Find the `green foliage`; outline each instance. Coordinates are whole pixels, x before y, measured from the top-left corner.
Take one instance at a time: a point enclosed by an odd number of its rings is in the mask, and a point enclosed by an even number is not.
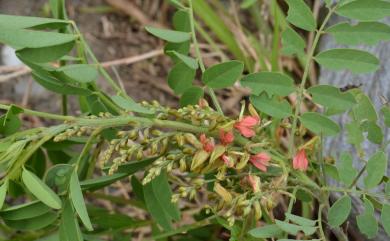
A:
[[[267,225],[253,229],[249,231],[249,234],[256,238],[270,238],[281,237],[283,233],[283,230],[278,227],[278,225],[274,224],[270,224],[272,225]]]
[[[286,0],[286,1],[289,6],[288,14],[287,19],[290,23],[298,27],[308,31],[313,31],[316,29],[316,25],[317,25],[313,15],[310,9],[305,3],[303,0]]]
[[[359,73],[364,73],[376,71],[379,67],[379,60],[373,55],[367,52],[359,50],[351,49],[332,49],[319,53],[314,59],[321,65],[332,70],[342,70],[347,69],[356,74]]]
[[[185,91],[180,99],[180,106],[184,107],[185,106],[197,104],[200,98],[201,99],[203,97],[204,93],[203,89],[198,87],[194,87],[196,86],[190,88]]]
[[[344,196],[337,200],[332,206],[329,210],[328,215],[328,221],[329,225],[333,227],[337,227],[344,223],[347,219],[351,211],[352,206],[351,205],[351,199],[348,195],[344,195]]]
[[[384,228],[388,236],[389,235],[390,237],[390,205],[388,204],[384,204],[381,211],[381,221]]]
[[[362,21],[376,21],[390,15],[390,3],[386,1],[380,0],[358,0],[354,1],[351,1],[347,3],[342,5],[338,8],[336,12],[340,15],[346,17]]]
[[[117,103],[117,105],[125,110],[134,112],[138,113],[147,114],[151,114],[155,113],[151,110],[143,107],[139,104],[129,97],[130,98],[125,98],[121,96],[115,95],[117,96],[112,96],[111,98],[116,105]]]
[[[307,112],[303,114],[302,114],[300,118],[301,123],[307,128],[315,133],[320,135],[321,134],[325,136],[332,136],[336,135],[340,132],[340,128],[337,123],[336,123],[327,117],[318,113],[314,112]]]
[[[146,27],[145,29],[150,33],[159,38],[172,43],[181,43],[189,40],[190,38],[190,34],[186,32],[172,30],[155,28],[156,27]]]
[[[283,46],[282,50],[283,54],[288,55],[294,55],[303,56],[304,54],[304,49],[306,46],[306,44],[302,37],[295,31],[291,28],[286,28],[286,29],[282,34],[282,46]]]
[[[356,103],[354,97],[351,93],[347,92],[342,92],[337,88],[333,86],[327,85],[317,85],[308,89],[308,92],[313,95],[313,101],[316,103],[333,110],[337,110],[344,111],[349,109],[353,107]]]
[[[209,68],[203,73],[202,80],[204,84],[214,89],[224,88],[232,86],[241,75],[244,68],[244,64],[242,62],[233,60],[234,61],[229,61],[218,64],[213,66]]]
[[[372,156],[371,156],[367,163],[367,175],[364,179],[364,183],[366,188],[369,189],[376,187],[381,181],[387,170],[387,159],[386,155],[383,151],[379,151]]]
[[[339,161],[336,164],[339,176],[341,181],[348,187],[352,184],[358,174],[356,169],[353,166],[353,160],[351,155],[347,152],[343,152],[340,157]]]
[[[292,115],[292,110],[290,104],[285,100],[278,100],[278,97],[272,97],[270,98],[264,93],[259,96],[252,95],[250,98],[251,103],[253,104],[255,108],[264,113],[270,116],[280,119],[288,117]]]
[[[377,22],[362,22],[355,25],[351,25],[347,23],[340,23],[329,27],[326,31],[334,36],[336,40],[339,44],[356,45],[362,44],[373,45],[377,44],[380,41],[386,40],[390,40],[390,26],[383,23]]]
[[[171,70],[168,75],[167,79],[168,81],[168,85],[173,89],[176,94],[182,94],[192,86],[192,83],[195,77],[196,71],[183,62],[180,62],[175,65]]]
[[[61,199],[43,182],[33,173],[27,170],[28,169],[23,169],[22,176],[22,178],[23,182],[29,191],[37,198],[44,203],[50,207],[54,209],[61,209],[62,205]]]
[[[273,72],[260,72],[258,73],[254,73],[246,76],[241,80],[241,84],[245,87],[252,89],[252,94],[256,95],[260,95],[262,92],[266,92],[270,97],[275,95],[280,96],[287,96],[295,90],[294,86],[293,81],[290,77],[281,73]]]
[[[361,214],[356,217],[357,224],[361,232],[366,235],[369,239],[373,238],[377,235],[378,229],[378,223],[374,215],[374,207],[370,201],[366,199],[364,199],[364,206],[365,208],[364,213]]]

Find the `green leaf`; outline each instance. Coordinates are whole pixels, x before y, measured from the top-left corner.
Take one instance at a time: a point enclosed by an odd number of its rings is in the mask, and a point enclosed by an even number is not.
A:
[[[147,183],[149,184],[144,185],[143,189],[145,204],[153,219],[165,230],[172,230],[171,218],[164,209],[154,191],[152,182]]]
[[[353,45],[358,45],[362,44],[373,45],[377,44],[382,41],[390,40],[390,26],[383,23],[377,22],[361,22],[355,25],[351,25],[347,23],[340,23],[332,26],[325,31],[334,36],[338,44]]]
[[[45,63],[54,61],[59,59],[67,54],[72,50],[75,43],[73,40],[72,42],[68,42],[63,44],[45,47],[39,48],[24,48],[17,51],[16,50],[16,55],[20,58],[22,58],[31,62],[41,63]]]
[[[159,38],[172,43],[179,43],[184,42],[190,40],[190,33],[186,32],[172,30],[156,28],[148,26],[144,28],[153,35]]]
[[[282,34],[282,53],[286,55],[293,55],[302,56],[305,54],[304,51],[306,44],[302,37],[290,27],[287,27],[285,31]]]
[[[266,225],[261,227],[255,228],[249,231],[249,234],[254,237],[257,238],[263,238],[261,239],[268,238],[272,238],[279,237],[283,235],[283,230],[279,228],[276,224],[272,224],[270,225]]]
[[[340,6],[336,11],[336,13],[342,16],[349,18],[356,19],[362,21],[376,21],[388,16],[390,16],[390,2],[377,0],[355,0]]]
[[[166,52],[171,53],[173,54],[185,64],[190,68],[195,70],[198,69],[198,64],[197,60],[193,58],[183,54],[179,53],[175,51],[168,51]]]
[[[172,20],[173,24],[175,30],[185,32],[191,32],[191,28],[190,17],[189,12],[186,10],[179,10],[175,12],[175,13]]]
[[[313,31],[316,29],[316,25],[317,25],[314,17],[310,9],[303,0],[286,0],[287,3],[289,7],[288,14],[286,20],[290,22],[292,24],[302,29],[309,31]]]
[[[162,172],[158,177],[154,178],[151,182],[152,182],[153,190],[161,205],[164,209],[164,210],[170,217],[176,221],[180,221],[181,217],[180,211],[176,203],[172,203],[172,193],[171,188],[168,182],[168,178],[166,172]]]
[[[286,96],[295,90],[294,83],[293,79],[288,76],[281,73],[273,72],[258,72],[260,73],[255,73],[247,75],[241,80],[241,84],[245,87],[252,89],[252,94],[256,95],[260,95],[264,91],[270,96],[276,95],[277,96]]]
[[[352,112],[353,119],[359,122],[369,121],[372,122],[377,122],[378,118],[378,116],[376,112],[376,110],[370,98],[366,95],[360,90],[350,92],[355,95],[355,100],[356,100],[358,104],[353,107]]]
[[[386,175],[387,165],[387,159],[386,154],[382,151],[378,151],[378,152],[371,156],[369,160],[368,161],[366,171],[367,171],[367,175],[364,179],[364,184],[367,189],[371,189],[377,186],[381,181],[384,175]]]
[[[351,198],[347,195],[346,195],[336,201],[329,210],[328,213],[328,222],[331,227],[338,227],[346,221],[350,213],[351,209]]]
[[[333,86],[327,85],[317,85],[308,89],[308,92],[313,95],[313,101],[318,104],[322,105],[325,107],[332,109],[343,110],[347,110],[351,108],[357,103],[353,95],[349,92],[342,92],[337,88]]]
[[[355,145],[358,148],[360,148],[361,144],[364,140],[363,131],[357,121],[353,121],[350,123],[346,124],[347,138],[348,143]]]
[[[367,139],[371,142],[377,144],[381,144],[383,140],[384,136],[382,130],[382,129],[377,123],[368,121],[363,123],[363,129],[368,132]]]
[[[29,191],[38,199],[50,207],[54,208],[55,209],[60,209],[62,205],[61,199],[43,182],[33,173],[27,170],[28,169],[23,169],[22,174],[22,178],[23,182]]]
[[[98,77],[98,73],[96,68],[90,65],[86,64],[75,64],[71,65],[67,65],[63,67],[56,69],[56,73],[57,72],[61,74],[66,78],[72,81],[72,82],[83,83],[81,84],[95,82]]]
[[[84,240],[78,222],[71,204],[70,200],[67,200],[64,205],[64,207],[60,224],[59,231],[60,241],[82,241]]]
[[[387,235],[390,236],[390,205],[388,204],[383,204],[381,212],[381,222],[385,231],[386,231]]]
[[[292,110],[290,104],[284,99],[280,101],[276,98],[268,98],[266,94],[263,94],[259,96],[252,95],[250,96],[250,100],[254,107],[260,111],[270,116],[281,119],[284,118],[288,117],[292,115]]]
[[[48,212],[44,214],[33,218],[18,220],[9,220],[3,219],[4,223],[8,226],[19,231],[29,231],[42,229],[52,224],[57,220],[58,216],[56,213],[52,212]]]
[[[146,108],[137,103],[132,99],[130,97],[126,98],[125,98],[121,96],[117,95],[115,96],[111,96],[111,98],[115,104],[116,104],[120,107],[126,110],[126,111],[130,111],[138,113],[149,114],[153,114],[154,112],[155,111]]]
[[[312,227],[316,225],[316,221],[314,220],[309,219],[299,216],[288,213],[285,213],[286,218],[291,221],[299,225],[304,226],[308,226]]]
[[[33,78],[41,85],[45,88],[51,91],[62,94],[71,95],[78,95],[87,96],[93,94],[91,93],[93,92],[86,88],[79,87],[75,85],[72,85],[68,83],[59,81],[58,79],[52,77],[46,73],[45,72],[41,72],[33,71],[32,74]]]
[[[390,107],[386,106],[383,106],[381,110],[382,114],[383,114],[384,122],[385,125],[390,128]]]
[[[190,105],[194,105],[198,103],[199,99],[200,99],[203,97],[204,93],[203,89],[195,86],[193,86],[185,91],[181,97],[180,100],[180,106],[183,107]]]
[[[317,134],[322,134],[325,136],[333,136],[338,134],[340,130],[340,129],[339,125],[332,120],[325,116],[315,112],[306,112],[300,116],[300,120],[303,125],[304,126],[308,129]]]
[[[193,80],[194,80],[196,72],[195,70],[189,67],[183,62],[179,62],[172,68],[168,75],[168,85],[174,90],[175,94],[181,94],[185,92],[187,90],[191,88]]]
[[[347,152],[343,152],[340,156],[340,158],[336,165],[340,179],[347,187],[351,185],[353,182],[358,173],[356,169],[353,166],[353,160],[351,155]]]
[[[284,222],[279,220],[275,220],[277,226],[284,231],[292,235],[297,235],[299,231],[303,231],[305,234],[306,235],[311,235],[316,232],[317,227],[306,226],[302,226],[288,223],[289,222]]]
[[[357,224],[360,231],[364,234],[370,239],[375,237],[378,231],[378,223],[374,215],[374,207],[371,202],[367,199],[364,199],[364,205],[365,209],[364,213],[361,214],[356,217]]]
[[[224,63],[217,64],[209,68],[203,73],[202,80],[204,84],[211,88],[216,89],[224,88],[232,86],[241,75],[245,65],[241,62],[236,60],[231,61],[223,62]]]
[[[18,116],[18,114],[22,113],[23,109],[20,108],[12,104],[10,108],[5,115],[0,116],[0,133],[6,136],[12,135],[18,131],[22,123],[21,122]]]
[[[359,73],[363,73],[372,72],[376,71],[379,67],[379,61],[376,56],[372,55],[372,54],[365,51],[353,49],[330,49],[332,50],[327,50],[318,54],[315,59],[318,63],[326,68],[333,70],[340,70],[347,69],[356,74]]]
[[[87,211],[85,203],[76,171],[74,170],[71,176],[69,186],[70,198],[73,205],[76,211],[84,225],[88,231],[93,231],[93,228],[89,217]]]
[[[56,46],[76,41],[76,36],[72,34],[67,34],[52,32],[37,31],[20,29],[10,28],[0,25],[0,42],[11,46],[18,49],[25,48],[39,48]]]
[[[48,18],[32,17],[26,16],[6,15],[0,14],[0,29],[2,24],[5,27],[18,29],[29,28],[34,28],[38,29],[51,28],[55,29],[60,28],[67,26],[70,22],[68,21],[58,19]]]
[[[47,213],[51,210],[48,206],[39,201],[35,201],[11,207],[10,207],[1,211],[0,215],[3,219],[10,220],[19,220],[28,219],[40,216]]]
[[[2,209],[6,196],[7,191],[8,187],[8,180],[4,180],[6,181],[0,186],[0,210]]]

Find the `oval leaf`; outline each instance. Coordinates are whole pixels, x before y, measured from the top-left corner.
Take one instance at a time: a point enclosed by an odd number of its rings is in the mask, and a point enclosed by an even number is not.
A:
[[[303,0],[286,0],[287,3],[289,7],[288,14],[286,20],[290,22],[292,24],[302,29],[309,31],[314,31],[316,28],[316,22],[314,17],[310,9]]]
[[[70,198],[75,209],[80,218],[87,230],[92,231],[93,229],[90,219],[88,215],[85,203],[76,171],[74,171],[71,176],[69,185],[70,197]]]
[[[204,93],[203,89],[198,87],[195,87],[195,86],[186,90],[183,94],[180,99],[180,106],[183,107],[190,105],[194,105],[198,103],[199,99],[200,99],[203,97]]]
[[[325,107],[332,109],[343,110],[347,110],[353,107],[356,103],[356,101],[354,97],[351,93],[347,92],[342,92],[337,88],[333,86],[327,85],[317,85],[308,89],[308,91],[313,97],[313,101],[318,104],[322,105]]]
[[[38,199],[50,207],[51,207],[55,209],[60,209],[62,205],[61,199],[43,182],[34,174],[26,169],[23,169],[22,176],[22,178],[23,182],[29,191]]]
[[[241,75],[244,68],[244,64],[240,61],[232,60],[234,61],[229,61],[221,63],[222,64],[217,64],[209,68],[203,73],[202,80],[204,84],[214,89],[226,88],[227,87],[232,86],[235,82]]]
[[[195,70],[189,67],[183,62],[179,62],[172,68],[168,75],[168,85],[174,90],[175,94],[181,94],[183,93],[190,88],[191,88],[193,80],[194,80],[196,72]]]
[[[306,44],[302,37],[299,34],[289,27],[287,27],[285,31],[282,34],[282,53],[286,55],[293,55],[295,54],[299,56],[303,56],[304,54],[304,50],[306,46]]]
[[[383,41],[390,40],[390,26],[383,23],[377,22],[362,22],[355,25],[351,25],[347,23],[340,23],[330,27],[325,32],[331,33],[339,44],[352,45],[358,45],[362,44],[373,45],[377,44],[379,41]]]
[[[328,215],[328,222],[331,227],[338,227],[346,221],[350,213],[351,209],[351,198],[347,195],[346,195],[341,198],[335,202],[329,210]]]
[[[288,117],[292,115],[292,110],[290,104],[285,100],[280,101],[275,98],[268,98],[266,94],[261,94],[263,95],[257,96],[251,95],[250,98],[251,103],[253,104],[255,108],[264,113],[268,115],[276,118],[280,118],[280,119]]]
[[[0,14],[0,24],[9,28],[21,28],[19,29],[26,28],[61,28],[66,26],[71,22],[65,20],[49,18],[32,17],[28,16],[24,16],[8,15]]]
[[[190,68],[196,70],[198,68],[198,64],[197,60],[193,58],[183,54],[179,53],[175,51],[167,51],[167,53],[172,53],[174,55]]]
[[[66,77],[75,82],[82,83],[88,83],[96,81],[98,77],[98,72],[95,67],[92,66],[87,64],[76,64],[72,65],[69,65],[56,69],[56,72],[59,72],[65,75]]]
[[[283,235],[283,230],[278,227],[277,225],[273,224],[264,226],[256,228],[255,228],[249,231],[249,234],[254,237],[257,238],[262,238],[262,239],[266,238],[270,238],[281,237],[279,236]]]
[[[84,240],[76,217],[70,201],[69,200],[65,202],[59,229],[59,233],[60,239],[62,241],[82,241]]]
[[[390,2],[383,1],[379,0],[357,0],[341,5],[336,11],[339,15],[350,18],[355,19],[362,21],[374,21],[379,20],[385,17],[390,16]]]
[[[358,173],[356,169],[353,166],[353,160],[351,155],[347,152],[343,152],[340,156],[339,160],[336,164],[337,169],[340,179],[346,186],[350,186],[353,182]]]
[[[378,223],[374,215],[374,208],[372,204],[369,200],[365,199],[364,202],[364,206],[365,208],[364,213],[361,214],[356,217],[357,224],[360,231],[364,234],[370,239],[375,237],[378,231]]]
[[[367,169],[366,167],[367,175],[364,179],[364,183],[366,188],[369,189],[376,187],[381,181],[384,175],[386,175],[387,165],[387,159],[386,155],[383,151],[379,151],[372,156],[371,156],[367,163]]]
[[[379,67],[379,60],[375,56],[368,52],[359,50],[351,49],[332,49],[319,53],[314,59],[321,65],[332,70],[338,70],[347,69],[354,73],[364,73],[376,71]]]
[[[264,91],[270,96],[276,95],[279,96],[286,96],[290,94],[290,93],[294,91],[294,83],[293,79],[288,76],[281,73],[273,72],[262,72],[250,74],[246,76],[241,80],[241,84],[245,87],[251,88],[253,95],[260,95]]]
[[[34,230],[38,230],[46,227],[52,224],[57,220],[58,216],[56,213],[52,212],[48,212],[44,214],[33,218],[20,220],[3,220],[6,225],[17,230],[21,231]]]
[[[172,30],[156,28],[148,26],[149,27],[145,27],[146,30],[153,35],[159,38],[172,43],[179,43],[187,41],[190,39],[190,34],[191,33]]]
[[[300,120],[303,126],[304,126],[308,129],[317,134],[322,134],[325,136],[333,136],[338,134],[340,130],[340,129],[339,125],[332,120],[327,117],[315,112],[305,112],[300,118]]]
[[[385,230],[388,236],[390,236],[390,205],[388,204],[383,204],[381,212],[381,220],[383,227]]]

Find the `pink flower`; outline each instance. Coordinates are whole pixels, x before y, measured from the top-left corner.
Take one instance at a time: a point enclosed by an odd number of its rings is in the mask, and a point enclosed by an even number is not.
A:
[[[306,171],[308,167],[308,162],[309,162],[306,156],[305,149],[300,149],[293,159],[293,168],[297,170]]]
[[[245,117],[241,120],[235,123],[234,127],[244,136],[248,138],[253,137],[255,134],[254,127],[260,123],[260,121],[259,117],[255,116],[243,116]]]
[[[201,142],[203,146],[203,150],[207,152],[212,152],[214,149],[214,144],[211,140],[207,138],[205,134],[204,133],[200,135],[200,142]]]
[[[227,145],[231,144],[234,140],[234,136],[232,131],[225,132],[225,131],[221,129],[219,135],[221,143],[226,146]]]
[[[229,168],[233,167],[234,165],[233,161],[229,158],[230,157],[224,154],[221,156],[221,158],[224,162]]]
[[[264,172],[268,171],[267,170],[267,166],[269,165],[269,162],[271,159],[270,155],[264,152],[260,152],[262,153],[259,153],[250,157],[250,161],[255,167]]]

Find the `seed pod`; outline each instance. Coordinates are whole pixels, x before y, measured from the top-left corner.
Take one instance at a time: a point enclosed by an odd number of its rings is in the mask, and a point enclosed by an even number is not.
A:
[[[179,164],[179,168],[181,172],[186,172],[187,168],[187,166],[186,162],[185,157],[184,157],[180,159]]]
[[[195,150],[194,149],[190,147],[187,147],[183,149],[183,153],[186,154],[190,155],[194,154]]]
[[[157,136],[159,136],[163,133],[159,130],[155,129],[154,128],[151,132],[152,135]]]
[[[228,204],[230,204],[232,202],[233,198],[231,194],[223,187],[218,183],[215,183],[214,186],[214,190],[224,201],[225,202]]]
[[[212,153],[211,152],[210,160],[210,164],[211,166],[214,162],[216,160],[222,156],[225,152],[226,151],[226,147],[222,145],[216,145]]]
[[[253,116],[258,117],[260,120],[260,117],[258,113],[252,104],[250,103],[248,106],[248,110],[252,117]]]
[[[142,159],[144,155],[143,156],[143,151],[141,147],[137,152],[136,158],[137,160],[141,160]]]
[[[195,154],[192,161],[190,170],[193,171],[197,169],[202,166],[203,162],[204,164],[207,159],[208,159],[210,154],[207,152],[203,150],[200,150],[195,153]]]
[[[157,142],[153,142],[151,145],[151,149],[149,150],[151,150],[151,154],[154,155],[158,152],[158,143]]]
[[[236,166],[236,169],[239,170],[243,169],[247,164],[250,158],[250,155],[248,153],[244,153],[241,157],[239,161]]]
[[[260,220],[262,216],[262,212],[261,208],[260,203],[259,201],[255,201],[253,204],[255,214],[255,218],[256,220]]]
[[[220,168],[219,169],[217,174],[216,177],[218,180],[222,180],[221,181],[226,179],[226,174],[227,166],[223,165],[225,166],[223,166]]]
[[[184,133],[185,140],[186,138],[187,143],[191,143],[190,144],[198,149],[202,149],[202,145],[198,140],[196,136],[190,133],[186,133],[185,135]]]

